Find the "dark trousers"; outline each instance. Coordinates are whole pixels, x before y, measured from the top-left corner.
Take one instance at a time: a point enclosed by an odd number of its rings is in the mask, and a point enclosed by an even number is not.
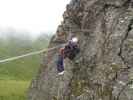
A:
[[[58,58],[57,64],[57,68],[58,72],[60,72],[64,71],[64,59],[62,55],[59,55]]]

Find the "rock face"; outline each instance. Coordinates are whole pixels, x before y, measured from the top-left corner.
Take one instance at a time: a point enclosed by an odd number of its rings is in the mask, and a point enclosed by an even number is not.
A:
[[[64,20],[57,30],[57,34],[52,38],[48,48],[58,46],[67,42],[72,35],[76,36],[80,39],[79,44],[81,51],[73,61],[68,60],[70,59],[65,59],[65,74],[62,76],[57,76],[56,63],[58,52],[58,48],[54,50],[48,52],[46,56],[44,57],[42,66],[36,78],[33,80],[28,93],[28,100],[133,100],[133,85],[131,80],[133,79],[133,20],[133,0],[73,0],[67,5],[65,13],[63,14]]]

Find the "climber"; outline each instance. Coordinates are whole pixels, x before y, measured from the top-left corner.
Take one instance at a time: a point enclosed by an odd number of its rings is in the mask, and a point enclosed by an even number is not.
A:
[[[78,38],[76,37],[74,37],[67,43],[68,44],[63,47],[59,49],[59,53],[58,57],[57,66],[58,73],[59,75],[63,75],[64,73],[64,59],[66,58],[70,58],[68,59],[73,60],[75,57],[79,52],[80,51],[78,45]]]

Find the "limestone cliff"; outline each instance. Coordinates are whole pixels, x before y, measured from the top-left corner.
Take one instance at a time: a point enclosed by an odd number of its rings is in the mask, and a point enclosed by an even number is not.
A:
[[[56,63],[58,53],[58,49],[48,52],[46,56],[44,57],[42,66],[36,78],[33,80],[29,90],[28,96],[28,100],[133,100],[133,84],[132,86],[133,72],[133,0],[73,0],[67,5],[65,13],[63,14],[64,20],[58,28],[55,36],[50,40],[49,48],[60,45],[66,43],[69,38],[73,35],[77,36],[80,40],[79,43],[81,51],[73,61],[68,60],[70,59],[65,59],[65,74],[62,76],[57,76]]]

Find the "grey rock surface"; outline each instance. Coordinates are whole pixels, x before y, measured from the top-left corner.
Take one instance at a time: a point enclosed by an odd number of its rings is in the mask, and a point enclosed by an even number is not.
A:
[[[56,34],[52,38],[49,45],[49,48],[60,45],[65,43],[69,40],[71,36],[76,36],[80,39],[79,44],[81,51],[73,61],[68,60],[70,59],[65,59],[65,74],[62,76],[57,76],[56,63],[58,52],[58,48],[52,51],[49,51],[44,57],[42,65],[36,77],[32,82],[28,92],[28,100],[133,100],[133,81],[132,83],[133,75],[133,0],[71,0],[70,4],[67,5],[66,10],[63,15],[64,19],[62,23],[58,28]]]

